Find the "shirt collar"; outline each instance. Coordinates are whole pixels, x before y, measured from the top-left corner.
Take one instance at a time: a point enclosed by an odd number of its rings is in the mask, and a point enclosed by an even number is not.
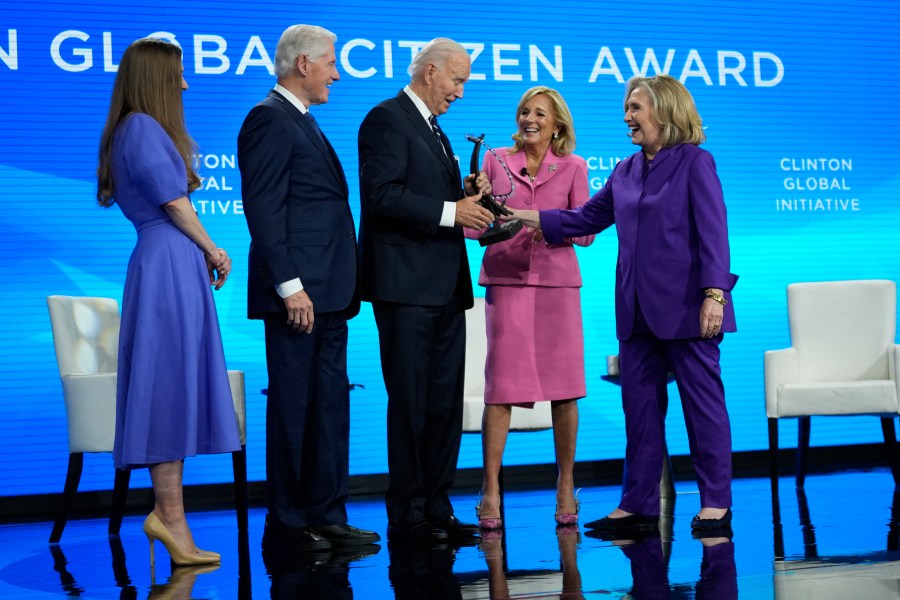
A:
[[[432,114],[422,99],[414,93],[408,84],[403,90],[412,101],[425,121],[430,121]]]
[[[294,106],[303,114],[306,114],[308,111],[307,107],[292,93],[282,86],[276,83],[273,89],[283,96]]]

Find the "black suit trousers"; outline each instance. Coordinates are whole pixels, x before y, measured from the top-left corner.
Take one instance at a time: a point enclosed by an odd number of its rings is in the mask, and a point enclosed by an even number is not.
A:
[[[390,481],[386,501],[389,524],[405,527],[421,519],[445,519],[453,515],[449,494],[454,482],[461,439],[464,373],[465,317],[462,306],[454,294],[453,300],[442,306],[423,306],[381,302],[372,303],[379,334],[382,369],[388,396],[388,460]]]
[[[284,527],[295,528],[328,524],[341,524],[347,521],[345,506],[349,491],[349,382],[347,374],[347,352],[348,328],[345,311],[316,314],[312,334],[296,331],[286,323],[286,315],[273,313],[265,317],[265,336],[269,383],[267,409],[267,442],[266,453],[269,519]]]

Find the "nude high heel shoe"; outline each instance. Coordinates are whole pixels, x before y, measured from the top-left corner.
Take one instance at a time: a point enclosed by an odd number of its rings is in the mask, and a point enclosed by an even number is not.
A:
[[[150,558],[151,570],[154,566],[154,541],[159,540],[166,548],[172,561],[178,566],[192,565],[215,564],[221,562],[221,557],[215,553],[195,553],[191,554],[183,552],[178,546],[173,536],[152,511],[145,520],[143,526],[143,530],[147,537],[150,545]]]

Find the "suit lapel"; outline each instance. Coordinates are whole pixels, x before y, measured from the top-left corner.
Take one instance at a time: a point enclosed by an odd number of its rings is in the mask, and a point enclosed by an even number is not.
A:
[[[409,120],[412,126],[426,141],[434,154],[442,161],[444,165],[458,182],[460,176],[458,167],[454,162],[452,148],[448,140],[443,136],[447,143],[446,150],[444,146],[434,133],[430,125],[421,115],[413,102],[405,92],[402,91],[396,96],[402,107],[406,112]]]
[[[553,177],[559,170],[564,158],[554,155],[552,150],[548,150],[536,175],[533,184],[535,186],[541,185]],[[526,154],[523,150],[511,155],[506,155],[507,165],[514,177],[522,181],[526,182],[530,181],[528,175],[522,175],[522,169],[527,168],[526,163],[527,158]]]
[[[312,145],[316,147],[321,153],[325,159],[334,175],[342,185],[345,191],[348,192],[348,187],[343,169],[336,153],[327,138],[323,131],[321,140],[306,116],[302,113],[290,102],[275,90],[271,90],[270,96],[276,97],[281,103],[290,116],[298,125],[307,137]]]

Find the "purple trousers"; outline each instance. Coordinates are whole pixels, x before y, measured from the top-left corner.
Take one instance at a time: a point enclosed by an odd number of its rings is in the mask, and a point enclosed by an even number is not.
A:
[[[665,434],[665,420],[668,404],[666,381],[668,370],[673,370],[681,397],[693,465],[698,479],[701,507],[726,508],[732,505],[731,485],[732,473],[731,434],[719,362],[722,334],[710,339],[697,338],[691,339],[663,340],[643,328],[625,341],[620,341],[619,365],[627,444],[622,500],[619,506],[623,511],[655,516],[660,512],[659,485],[662,472]]]

